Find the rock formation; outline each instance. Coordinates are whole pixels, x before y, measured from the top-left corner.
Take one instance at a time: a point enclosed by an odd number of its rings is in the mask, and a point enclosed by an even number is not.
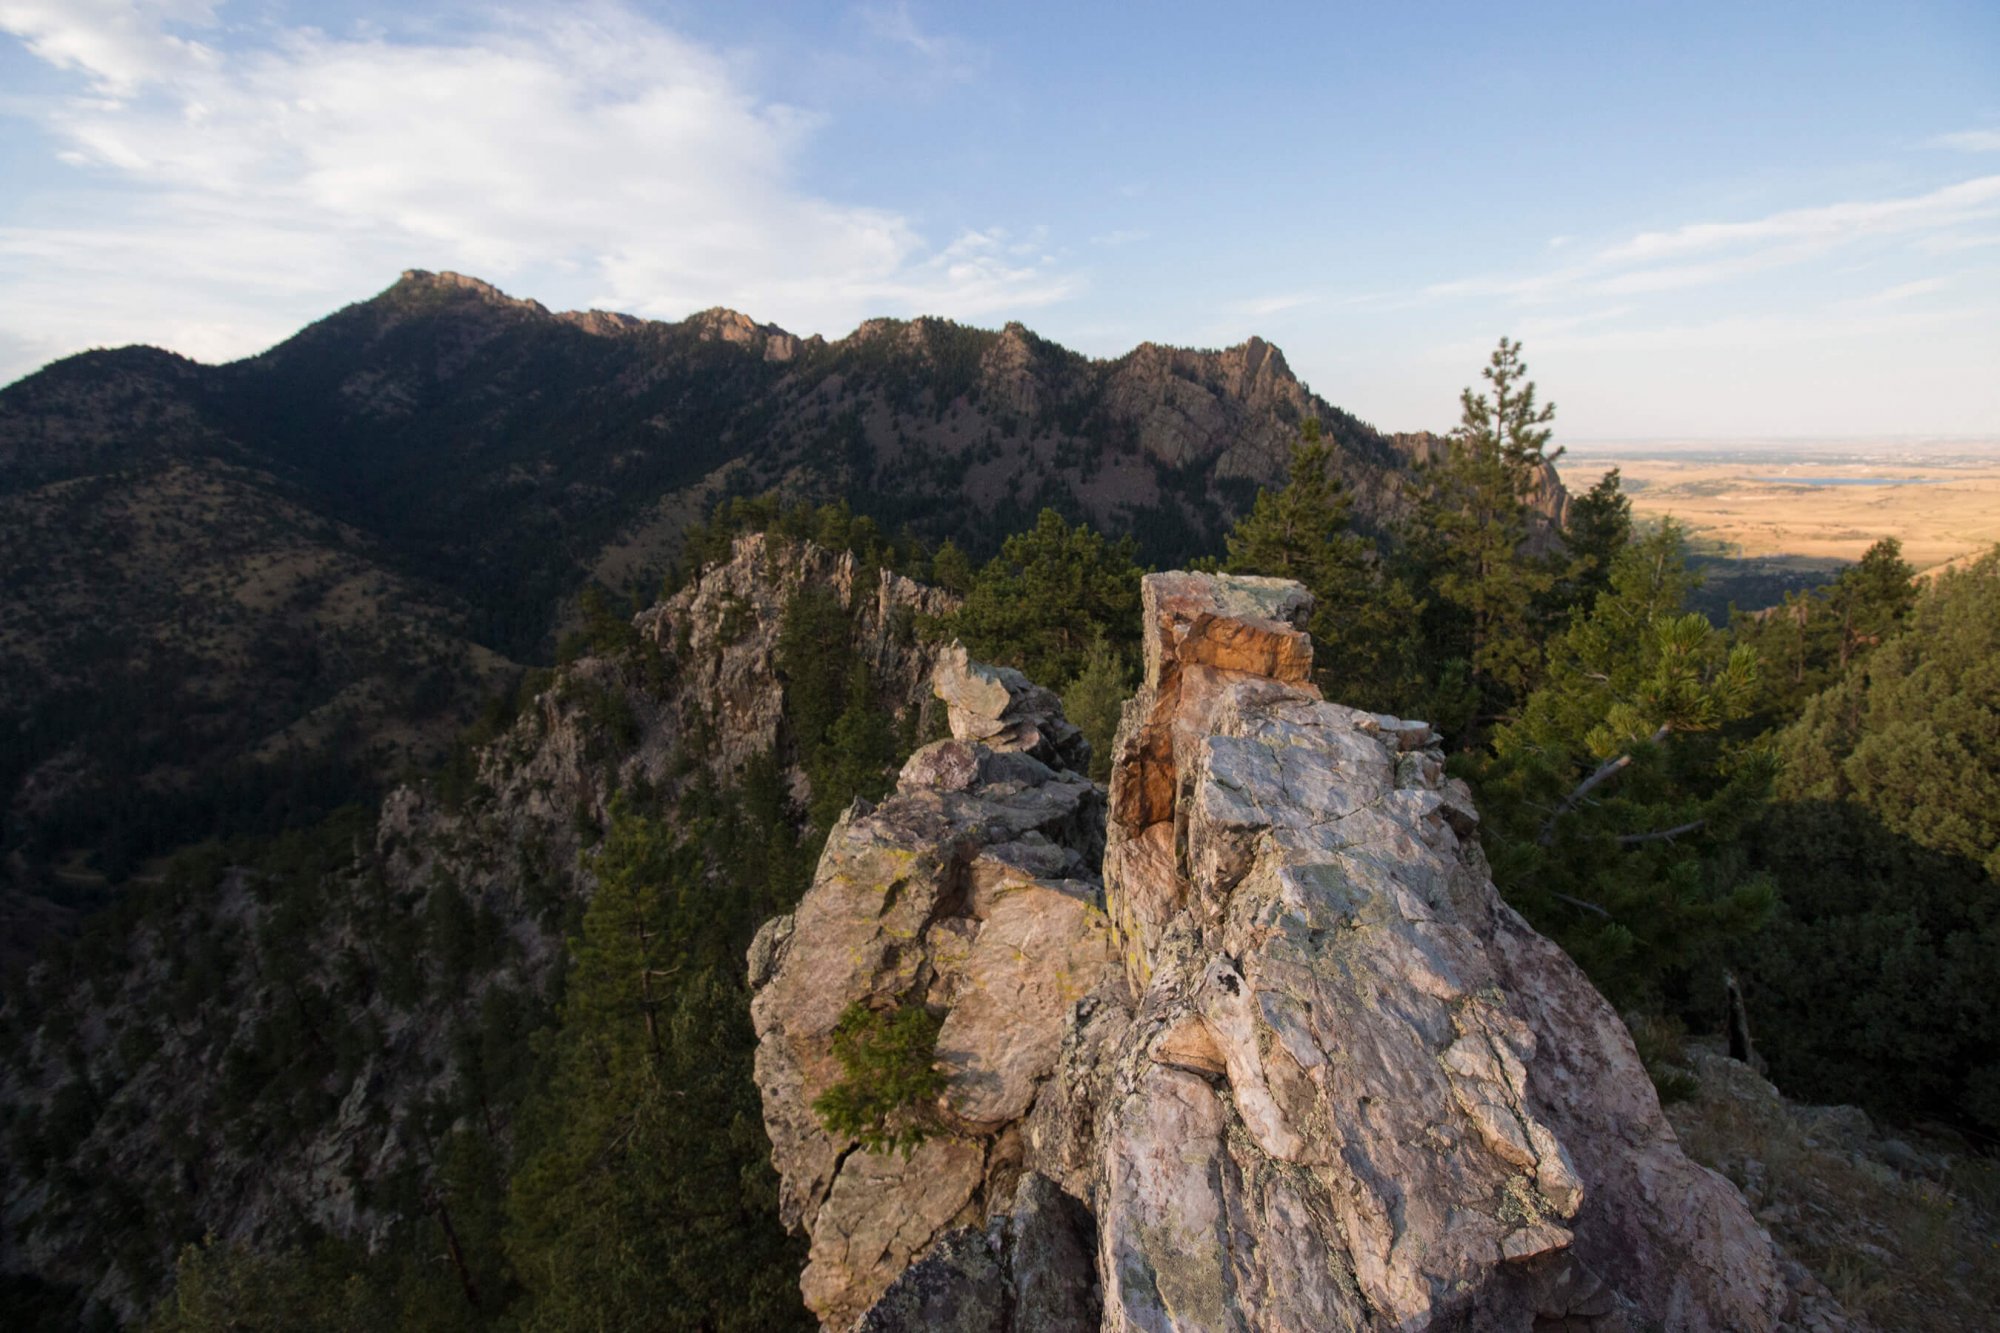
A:
[[[1087,760],[1054,699],[1013,673],[969,665],[960,649],[945,653],[936,676],[958,735],[919,750],[902,769],[896,793],[871,810],[858,802],[833,829],[813,886],[794,915],[769,922],[751,950],[758,1066],[786,1222],[809,1230],[813,1245],[802,1283],[808,1303],[832,1327],[852,1323],[918,1257],[954,1227],[977,1224],[1012,1200],[1025,1153],[1021,1124],[1062,1053],[1065,1025],[1077,1001],[1117,976],[1096,870],[1102,846],[1102,796],[1087,778],[1034,757],[1050,735],[1072,735],[1051,757]],[[905,1156],[866,1153],[823,1129],[809,1106],[841,1073],[831,1051],[834,1023],[852,1003],[921,1003],[945,1012],[936,1054],[949,1079],[941,1110],[946,1130]]]
[[[955,733],[911,758],[892,797],[848,812],[799,911],[768,925],[752,952],[760,1084],[788,1221],[812,1237],[803,1291],[826,1328],[872,1330],[1759,1329],[1840,1324],[1830,1304],[1800,1290],[1735,1188],[1682,1154],[1622,1023],[1574,965],[1498,899],[1473,833],[1479,816],[1427,727],[1327,703],[1310,683],[1305,592],[1280,580],[1161,574],[1144,583],[1145,678],[1117,738],[1099,888],[1096,789],[1022,750],[1057,732],[1051,701],[1020,678],[945,654],[936,675]],[[940,1015],[938,1133],[906,1156],[870,1153],[822,1128],[810,1103],[841,1074],[830,1048],[832,1024],[851,1003],[923,1003]]]
[[[907,632],[908,621],[949,611],[955,598],[810,542],[750,533],[682,590],[635,619],[640,644],[611,656],[585,656],[555,671],[512,723],[479,750],[458,792],[433,781],[397,787],[384,798],[377,821],[355,833],[354,860],[331,871],[302,907],[250,870],[236,870],[160,912],[121,943],[130,965],[112,984],[44,962],[32,980],[49,1003],[75,1012],[79,1043],[41,1034],[0,1063],[0,1103],[40,1118],[82,1075],[106,1106],[72,1146],[24,1158],[21,1135],[0,1140],[0,1270],[73,1285],[130,1320],[158,1293],[107,1257],[106,1222],[86,1208],[62,1204],[64,1183],[99,1172],[133,1197],[171,1201],[173,1221],[147,1232],[127,1221],[125,1252],[144,1255],[157,1283],[183,1244],[204,1234],[277,1248],[304,1227],[363,1246],[379,1245],[396,1219],[395,1185],[434,1159],[436,1135],[425,1119],[467,1075],[463,1020],[498,997],[530,1010],[550,989],[570,931],[565,906],[587,902],[595,887],[588,851],[609,819],[615,792],[646,792],[656,808],[669,809],[697,782],[727,789],[759,757],[771,757],[803,804],[809,782],[781,743],[785,690],[775,666],[787,606],[802,587],[827,589],[847,613],[845,653],[867,665],[880,707],[897,714],[919,707],[938,650]],[[249,1110],[222,1111],[222,1096],[257,1035],[298,1012],[298,995],[339,997],[314,1011],[326,1041],[366,1055],[336,1064],[303,1038],[295,1053],[323,1080],[324,1097],[281,1138],[240,1131],[266,1104],[238,1090]],[[496,927],[488,956],[450,971],[424,925],[442,900]],[[405,990],[354,987],[355,958],[380,975],[393,965],[411,969]],[[198,1006],[185,979],[195,962],[212,977]]]

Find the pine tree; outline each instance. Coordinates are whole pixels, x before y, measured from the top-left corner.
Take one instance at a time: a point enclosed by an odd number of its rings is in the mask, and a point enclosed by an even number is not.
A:
[[[1587,610],[1598,594],[1610,589],[1612,563],[1632,538],[1631,501],[1622,491],[1620,470],[1611,469],[1583,495],[1573,497],[1564,516],[1563,536],[1567,562],[1556,588],[1556,612],[1561,615],[1575,609]]]
[[[1074,677],[1083,667],[1090,644],[1100,633],[1121,651],[1137,646],[1140,572],[1129,536],[1113,544],[1084,524],[1071,528],[1055,510],[1043,509],[1034,528],[1007,538],[1000,553],[977,573],[962,608],[945,619],[944,632],[962,639],[976,659],[1019,668],[1034,681],[1054,687]]]
[[[1760,711],[1768,725],[1782,725],[1797,717],[1811,699],[1829,687],[1847,667],[1902,631],[1918,599],[1914,568],[1901,558],[1900,544],[1893,538],[1875,542],[1858,563],[1846,569],[1827,587],[1788,594],[1782,606],[1753,614],[1737,613],[1731,630],[1738,641],[1751,645],[1770,666],[1763,683]]]
[[[1091,643],[1083,669],[1065,687],[1061,696],[1066,717],[1082,730],[1091,747],[1090,776],[1097,781],[1108,781],[1113,756],[1112,746],[1124,702],[1132,696],[1134,683],[1131,665],[1101,633]]]
[[[1896,1119],[1940,1115],[1989,1135],[2000,1133],[2000,1046],[1992,1018],[2000,1006],[2000,548],[1967,569],[1947,574],[1922,591],[1903,631],[1857,659],[1778,736],[1778,799],[1744,844],[1752,863],[1776,877],[1782,902],[1772,929],[1742,951],[1752,1015],[1780,1086],[1797,1096],[1855,1101]],[[1887,559],[1859,583],[1878,587],[1879,598],[1854,597],[1892,616],[1907,588]]]
[[[969,590],[973,577],[971,565],[963,551],[948,538],[938,549],[932,559],[929,581],[936,586],[962,595]]]
[[[895,758],[896,740],[892,722],[873,694],[872,675],[865,662],[858,661],[850,668],[844,710],[830,727],[817,764],[808,771],[813,786],[812,819],[816,828],[827,830],[855,798],[880,799],[894,783],[890,767]]]
[[[1761,925],[1773,901],[1769,882],[1725,867],[1731,839],[1767,795],[1772,769],[1755,751],[1730,743],[1720,730],[1749,710],[1756,677],[1755,655],[1683,608],[1693,582],[1686,569],[1679,529],[1669,522],[1615,558],[1608,590],[1551,645],[1546,679],[1470,767],[1484,818],[1481,837],[1507,899],[1572,953],[1607,994],[1621,1003],[1659,1003],[1667,989],[1689,985],[1690,968]]]
[[[1435,664],[1463,659],[1488,714],[1502,712],[1525,695],[1538,675],[1541,656],[1537,608],[1555,585],[1554,561],[1531,548],[1533,531],[1528,501],[1547,464],[1561,455],[1547,450],[1555,407],[1539,403],[1520,356],[1520,345],[1503,338],[1482,373],[1491,394],[1467,389],[1461,394],[1462,419],[1450,438],[1445,459],[1424,470],[1422,496],[1406,542],[1431,601],[1431,656]]]
[[[1416,688],[1415,657],[1422,607],[1404,582],[1386,575],[1372,543],[1350,529],[1351,498],[1330,474],[1331,454],[1316,419],[1307,419],[1293,453],[1287,485],[1277,490],[1261,489],[1250,513],[1243,516],[1226,537],[1226,571],[1296,579],[1314,595],[1315,606],[1309,629],[1314,641],[1316,671],[1328,696],[1357,707],[1397,711],[1411,705]]]
[[[705,886],[696,849],[671,839],[660,823],[617,809],[594,864],[599,883],[576,942],[558,1027],[547,1045],[548,1083],[524,1114],[523,1153],[508,1201],[507,1251],[527,1295],[520,1326],[536,1330],[624,1329],[751,1330],[804,1325],[793,1281],[798,1257],[777,1226],[754,1083],[740,957],[742,930]]]

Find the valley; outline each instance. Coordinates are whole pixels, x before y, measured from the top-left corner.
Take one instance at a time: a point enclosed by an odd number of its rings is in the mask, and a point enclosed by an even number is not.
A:
[[[1559,465],[1573,488],[1579,488],[1607,468],[1618,467],[1638,519],[1673,518],[1686,526],[1699,546],[1716,555],[1803,569],[1857,560],[1871,543],[1888,536],[1901,542],[1904,556],[1921,572],[1982,552],[2000,539],[2000,439],[1870,442],[1746,441],[1572,442]]]

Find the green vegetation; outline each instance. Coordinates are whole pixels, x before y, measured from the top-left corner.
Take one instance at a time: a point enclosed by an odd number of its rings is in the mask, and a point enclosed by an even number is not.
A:
[[[592,862],[599,883],[578,936],[557,1026],[539,1046],[547,1080],[523,1110],[520,1161],[507,1192],[505,1256],[525,1290],[518,1320],[524,1329],[662,1328],[763,1330],[799,1324],[795,1252],[775,1223],[776,1180],[764,1158],[760,1109],[749,1067],[752,1038],[740,958],[744,921],[758,905],[738,894],[718,903],[696,845],[674,842],[662,824],[621,808]]]
[[[1918,597],[1914,568],[1901,559],[1900,544],[1891,538],[1872,545],[1860,562],[1844,570],[1827,585],[1786,595],[1782,604],[1755,614],[1737,613],[1732,627],[1738,640],[1754,647],[1767,665],[1760,704],[1769,723],[1794,718],[1833,683],[1850,663],[1903,630]]]
[[[1720,734],[1745,713],[1757,678],[1756,655],[1684,610],[1688,587],[1678,531],[1669,525],[1613,557],[1607,589],[1549,647],[1541,684],[1485,747],[1460,761],[1481,799],[1483,842],[1508,899],[1569,950],[1616,1003],[1650,1005],[1685,996],[1696,971],[1721,944],[1755,931],[1771,910],[1771,886],[1726,864],[1722,854],[1768,790],[1771,766],[1757,750]]]
[[[784,691],[778,740],[727,786],[706,775],[715,718],[690,708],[668,779],[626,763],[687,674],[687,626],[670,646],[637,633],[622,594],[587,586],[559,673],[530,673],[476,716],[424,791],[444,812],[420,839],[403,814],[327,808],[359,779],[301,755],[206,783],[177,806],[150,792],[115,819],[12,830],[6,851],[93,844],[106,870],[208,831],[305,826],[282,836],[199,845],[48,949],[36,984],[10,985],[0,1024],[8,1072],[26,1094],[0,1112],[10,1165],[45,1196],[35,1224],[89,1241],[84,1263],[138,1295],[169,1290],[146,1319],[156,1331],[387,1326],[423,1330],[801,1328],[797,1244],[782,1234],[755,1089],[743,956],[758,923],[795,905],[841,812],[885,792],[924,724],[855,648],[855,620],[829,586],[807,582],[783,610],[773,667]],[[1303,422],[1285,484],[1250,496],[1211,561],[1232,571],[1296,577],[1315,593],[1316,674],[1329,698],[1438,723],[1480,800],[1482,842],[1504,895],[1625,1009],[1663,1092],[1688,1095],[1677,1043],[1728,1018],[1723,976],[1736,978],[1759,1048],[1787,1092],[2000,1134],[2000,564],[2000,553],[1921,592],[1891,541],[1828,584],[1720,629],[1693,611],[1699,581],[1673,525],[1636,533],[1615,472],[1573,499],[1559,533],[1530,504],[1553,437],[1516,345],[1503,341],[1400,532],[1362,530],[1336,475],[1353,424]],[[814,541],[963,593],[961,609],[890,633],[948,635],[1061,691],[1102,775],[1137,665],[1139,549],[1019,497],[998,508],[1026,530],[936,546],[849,507],[736,496],[691,530],[670,587],[752,530]],[[843,1077],[814,1104],[827,1127],[872,1151],[909,1150],[938,1131],[937,1016],[911,999],[842,1013],[833,1038]],[[268,1164],[326,1150],[331,1136],[372,1146],[334,1164],[372,1243],[279,1218],[252,1248],[205,1236],[206,1208]],[[536,799],[555,813],[509,827],[486,816],[544,695],[583,733],[581,782],[540,776]],[[854,362],[923,414],[952,415],[975,397],[982,336],[931,323],[921,330],[950,369],[944,388],[899,378],[886,344]],[[104,678],[105,701],[11,731],[0,777],[19,778],[128,705],[157,663],[134,659]],[[1148,519],[1155,547],[1189,541],[1212,516],[1206,478],[1162,472],[1170,501]],[[454,577],[505,575],[551,607],[567,556],[507,567],[500,547],[473,543]],[[845,410],[824,415],[832,466],[857,476],[874,467],[874,428]],[[58,1285],[21,1282],[0,1292],[54,1327],[104,1315]],[[86,755],[127,777],[171,750],[170,731]],[[726,605],[720,636],[756,629],[755,607]],[[501,458],[533,458],[535,435],[499,432]],[[356,513],[399,501],[356,494]]]
[[[945,1075],[935,1065],[936,1042],[942,1019],[919,1004],[901,1004],[877,1010],[857,1001],[844,1012],[833,1031],[833,1050],[844,1076],[813,1101],[813,1107],[830,1133],[857,1139],[868,1151],[900,1150],[906,1155],[936,1131],[935,1104],[945,1087]]]
[[[1141,574],[1130,539],[1110,542],[1085,525],[1070,526],[1054,509],[1044,509],[1032,529],[1007,539],[998,555],[975,575],[962,608],[944,621],[943,632],[961,638],[976,659],[1019,668],[1033,681],[1058,683],[1073,681],[1084,668],[1091,646],[1101,638],[1122,654],[1135,653],[1139,638],[1139,582]]]
[[[1061,693],[1065,716],[1079,727],[1092,749],[1089,776],[1100,783],[1108,780],[1113,758],[1113,740],[1119,723],[1124,702],[1132,696],[1137,681],[1127,658],[1119,654],[1101,633],[1091,643],[1082,668]]]
[[[1916,598],[1903,631],[1857,659],[1778,736],[1779,797],[1746,840],[1749,858],[1783,887],[1782,906],[1771,929],[1745,949],[1745,971],[1758,982],[1751,998],[1760,1036],[1778,1079],[1806,1096],[1854,1099],[1892,1116],[1941,1115],[2000,1135],[2000,1042],[1992,1018],[2000,1009],[2000,550],[1967,569],[1946,574]],[[1875,615],[1904,601],[1901,586],[1876,599]]]
[[[1316,674],[1327,695],[1357,707],[1388,710],[1409,699],[1421,688],[1416,652],[1418,624],[1424,608],[1403,579],[1389,572],[1375,543],[1350,530],[1351,501],[1329,474],[1331,451],[1322,440],[1320,422],[1308,419],[1292,456],[1288,482],[1282,489],[1260,491],[1252,508],[1227,535],[1225,571],[1291,578],[1303,583],[1315,597],[1310,629],[1314,643]]]
[[[1424,596],[1426,659],[1437,664],[1440,679],[1450,678],[1457,663],[1477,695],[1473,714],[1435,718],[1458,732],[1502,716],[1533,688],[1540,664],[1538,650],[1546,600],[1556,587],[1559,561],[1535,550],[1529,500],[1546,466],[1562,453],[1547,451],[1555,408],[1539,404],[1517,344],[1503,338],[1482,373],[1491,393],[1465,389],[1461,396],[1462,420],[1450,437],[1445,458],[1421,473],[1422,488],[1414,520],[1404,528],[1405,548]]]
[[[889,714],[875,691],[868,665],[852,652],[850,616],[827,587],[810,585],[800,588],[787,607],[780,630],[776,665],[785,689],[785,717],[794,750],[812,786],[811,827],[822,838],[854,798],[877,799],[892,786],[898,739]]]

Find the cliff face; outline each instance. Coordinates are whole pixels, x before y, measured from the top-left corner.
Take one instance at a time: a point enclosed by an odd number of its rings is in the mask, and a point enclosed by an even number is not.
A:
[[[868,666],[880,708],[896,717],[924,707],[935,650],[909,632],[914,618],[950,610],[953,597],[815,545],[755,535],[739,538],[731,558],[635,620],[637,644],[619,655],[585,657],[552,673],[510,726],[478,750],[459,790],[432,781],[393,789],[372,821],[353,820],[319,872],[275,872],[217,861],[211,878],[177,877],[154,891],[152,908],[95,952],[40,965],[22,994],[11,993],[0,1029],[0,1096],[13,1131],[0,1140],[0,1270],[71,1285],[127,1316],[146,1308],[181,1246],[205,1236],[277,1251],[306,1230],[373,1245],[407,1209],[406,1190],[433,1177],[440,1108],[470,1087],[488,1088],[546,1014],[551,984],[577,911],[596,889],[589,856],[619,791],[665,811],[697,781],[727,790],[756,758],[773,756],[800,820],[810,784],[789,758],[777,646],[788,604],[805,585],[829,590],[847,612],[845,651]],[[495,1088],[478,1122],[501,1152],[511,1141],[510,1102]]]
[[[1362,714],[1321,699],[1310,682],[1303,590],[1276,580],[1157,574],[1145,580],[1146,675],[1117,738],[1101,884],[1091,873],[1098,794],[1073,774],[1009,748],[1007,735],[954,708],[954,738],[917,754],[880,807],[850,811],[796,914],[769,925],[751,954],[761,1086],[789,1221],[812,1237],[804,1294],[827,1328],[908,1329],[1765,1329],[1842,1324],[1837,1309],[1790,1271],[1732,1186],[1683,1156],[1623,1026],[1571,962],[1499,901],[1473,835],[1479,817],[1424,724]],[[853,1004],[923,1004],[941,1015],[936,1134],[907,1156],[871,1153],[822,1127],[810,1104],[841,1072],[830,1052],[833,1020]],[[989,673],[991,716],[1028,685]],[[946,659],[939,692],[961,694],[970,665]]]

